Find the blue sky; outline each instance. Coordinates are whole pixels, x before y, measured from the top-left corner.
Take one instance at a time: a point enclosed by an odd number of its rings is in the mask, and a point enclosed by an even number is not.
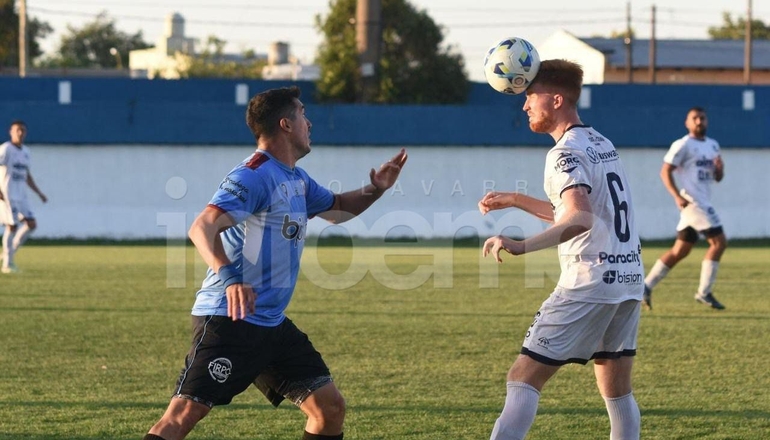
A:
[[[69,25],[80,27],[101,11],[116,19],[118,29],[131,33],[141,30],[146,41],[153,43],[162,34],[164,16],[177,11],[186,18],[185,35],[205,41],[210,34],[228,41],[227,51],[237,52],[250,48],[264,54],[270,42],[279,40],[291,43],[291,52],[303,62],[312,62],[317,46],[322,39],[313,26],[316,14],[325,15],[328,11],[328,0],[163,0],[34,0],[27,0],[29,15],[50,22],[55,32],[43,42],[44,51],[52,51]],[[537,2],[519,2],[496,0],[409,0],[417,8],[426,10],[433,19],[445,28],[445,43],[451,45],[464,55],[470,78],[479,81],[483,78],[481,64],[485,50],[494,42],[508,36],[521,36],[536,45],[558,29],[564,29],[578,36],[603,36],[625,28],[627,2],[620,0],[545,0]],[[736,16],[745,16],[748,0],[670,0],[656,2],[658,23],[656,34],[658,38],[708,38],[707,28],[722,24],[722,12],[729,12]],[[631,1],[632,24],[639,38],[649,38],[652,1]],[[770,5],[767,1],[753,0],[754,18],[770,24]]]

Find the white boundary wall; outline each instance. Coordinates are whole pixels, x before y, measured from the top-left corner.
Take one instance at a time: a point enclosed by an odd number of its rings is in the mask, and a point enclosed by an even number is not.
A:
[[[253,150],[253,146],[63,146],[31,145],[33,176],[50,201],[43,205],[31,191],[29,195],[39,223],[36,237],[110,238],[114,239],[183,238],[192,220],[207,204],[224,175]],[[416,235],[424,238],[496,234],[506,227],[509,235],[530,235],[543,229],[545,224],[517,210],[500,211],[481,216],[476,207],[478,201],[488,190],[521,191],[539,198],[545,197],[542,187],[543,167],[547,147],[406,147],[410,157],[396,186],[359,218],[342,225],[332,226],[320,219],[310,220],[308,235],[330,234],[369,237]],[[728,149],[723,152],[726,166],[726,179],[714,187],[714,202],[729,238],[770,237],[770,171],[770,149]],[[630,179],[640,233],[643,239],[673,238],[679,213],[660,180],[659,173],[664,149],[622,148],[618,149]],[[397,152],[398,147],[341,147],[313,146],[312,153],[298,163],[319,182],[337,192],[355,189],[368,182],[369,169],[378,166]]]

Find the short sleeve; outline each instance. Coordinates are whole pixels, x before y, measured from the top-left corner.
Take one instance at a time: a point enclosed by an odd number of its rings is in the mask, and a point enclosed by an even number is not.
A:
[[[560,196],[566,189],[578,186],[585,186],[590,192],[592,188],[589,171],[583,155],[577,150],[566,147],[556,147],[551,150],[546,159],[546,176],[552,194]]]
[[[3,143],[5,144],[0,145],[0,166],[7,166],[7,159],[8,161],[7,155],[7,151],[8,143]]]
[[[673,142],[670,148],[664,157],[663,161],[668,164],[673,165],[679,167],[685,163],[687,151],[685,147],[686,143],[683,139],[680,139],[674,142]]]
[[[334,200],[334,194],[328,189],[320,185],[305,172],[302,169],[302,177],[305,182],[306,188],[306,205],[308,217],[309,219],[320,213],[327,211],[333,206]]]
[[[246,167],[239,167],[230,172],[223,180],[209,203],[231,216],[236,223],[242,223],[248,216],[267,209],[270,200],[268,187],[259,173]]]

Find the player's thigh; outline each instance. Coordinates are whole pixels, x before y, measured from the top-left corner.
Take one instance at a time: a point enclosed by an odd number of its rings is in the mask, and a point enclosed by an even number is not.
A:
[[[557,366],[573,363],[585,364],[602,349],[605,333],[617,308],[617,304],[604,304],[580,302],[553,294],[543,304],[526,334],[521,353],[543,364]]]
[[[321,355],[315,348],[307,335],[295,326],[287,317],[279,327],[280,331],[276,335],[276,340],[272,343],[276,346],[275,353],[268,365],[254,381],[255,386],[261,391],[274,406],[278,406],[285,398],[298,406],[302,406],[303,402],[315,391],[333,383],[329,369]]]
[[[242,321],[234,321],[224,316],[193,316],[193,340],[185,362],[185,367],[179,376],[174,396],[201,403],[209,407],[228,404],[234,396],[244,391],[266,367],[271,359],[271,348],[262,341],[269,340],[269,335],[276,330],[272,328],[258,326]]]
[[[624,396],[632,391],[632,384],[631,375],[634,357],[621,357],[616,359],[596,359],[594,362],[594,371],[597,381],[597,385],[602,396],[611,398]]]

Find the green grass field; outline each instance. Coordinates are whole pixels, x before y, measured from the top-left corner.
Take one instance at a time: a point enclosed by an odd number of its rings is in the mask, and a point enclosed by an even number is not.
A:
[[[412,247],[306,248],[310,271],[302,280],[287,314],[308,334],[327,361],[348,404],[345,439],[486,439],[504,401],[505,374],[538,307],[551,291],[558,270],[553,250],[524,258],[507,257],[500,267],[490,259],[480,262],[477,247],[418,248]],[[137,246],[29,245],[16,258],[22,274],[0,276],[0,439],[140,439],[164,411],[189,343],[189,312],[202,271],[191,247]],[[728,308],[717,312],[693,301],[704,247],[698,247],[654,292],[654,311],[643,313],[635,371],[635,394],[642,412],[642,439],[770,439],[770,352],[767,347],[770,318],[768,247],[731,247],[724,257],[715,294]],[[563,369],[545,388],[530,439],[609,439],[609,423],[589,366],[570,365]],[[289,404],[274,410],[255,389],[238,396],[231,405],[215,409],[187,438],[196,439],[299,439],[305,422],[301,412]],[[643,254],[647,268],[665,248],[647,245]],[[358,282],[367,267],[374,271]]]

